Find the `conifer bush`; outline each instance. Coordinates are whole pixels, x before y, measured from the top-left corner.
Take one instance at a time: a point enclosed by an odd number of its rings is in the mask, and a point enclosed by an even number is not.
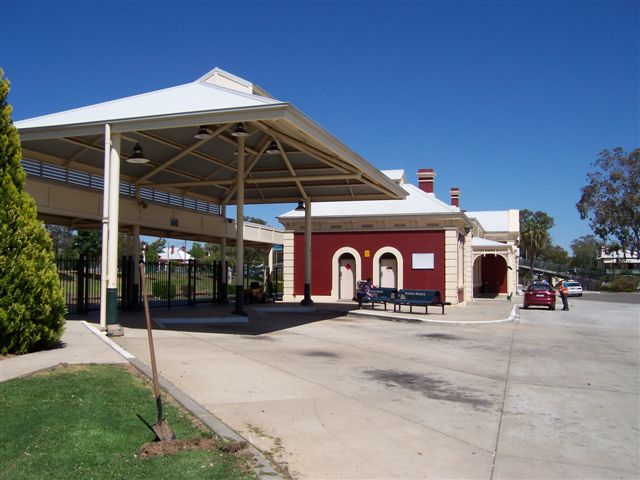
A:
[[[52,240],[37,217],[35,202],[25,190],[25,173],[20,163],[22,155],[18,133],[11,118],[12,107],[8,104],[9,82],[0,68],[0,354],[29,352],[44,349],[55,345],[62,335],[66,310],[64,295],[56,269]]]

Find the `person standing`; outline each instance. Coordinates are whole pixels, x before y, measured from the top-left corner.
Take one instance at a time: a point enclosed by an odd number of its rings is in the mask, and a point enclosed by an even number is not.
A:
[[[569,311],[568,298],[568,289],[567,285],[565,281],[561,281],[559,284],[559,289],[558,289],[560,296],[562,300],[563,306],[562,310],[565,311]]]

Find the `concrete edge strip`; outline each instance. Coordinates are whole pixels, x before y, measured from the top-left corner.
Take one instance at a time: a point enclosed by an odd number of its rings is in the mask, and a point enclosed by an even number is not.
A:
[[[159,380],[161,387],[171,395],[178,403],[211,429],[215,434],[223,438],[227,438],[238,442],[242,441],[246,442],[255,457],[257,464],[255,470],[259,477],[263,479],[284,480],[282,476],[276,471],[262,453],[250,442],[232,429],[210,412],[161,375],[159,375]],[[133,366],[148,378],[151,379],[152,373],[150,368],[134,356],[107,337],[106,333],[102,332],[87,322],[83,320],[81,323],[90,331],[97,336],[126,359]]]
[[[514,305],[508,317],[503,319],[493,320],[469,321],[441,320],[427,318],[401,317],[393,317],[385,315],[373,313],[356,313],[356,311],[349,312],[348,316],[367,318],[373,318],[392,321],[399,321],[414,322],[431,323],[452,324],[467,325],[505,323],[513,321],[518,317],[518,309],[519,305]]]
[[[107,337],[106,332],[103,332],[96,328],[92,325],[85,321],[80,322],[90,331],[125,358],[129,360],[135,358],[134,356],[115,343],[111,339]]]

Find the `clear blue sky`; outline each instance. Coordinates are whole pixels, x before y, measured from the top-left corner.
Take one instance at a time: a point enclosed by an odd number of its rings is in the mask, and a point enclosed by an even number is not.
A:
[[[591,164],[602,149],[622,146],[626,151],[640,147],[640,3],[636,1],[494,2],[163,2],[159,1],[63,2],[0,0],[0,65],[13,84],[9,99],[18,120],[189,82],[217,66],[260,85],[278,99],[292,103],[379,169],[403,168],[414,184],[418,168],[436,169],[436,194],[447,201],[450,186],[461,187],[461,208],[472,210],[532,209],[545,211],[556,220],[552,241],[568,249],[572,240],[591,231],[574,209]],[[278,225],[274,217],[292,207],[249,207],[247,213]]]

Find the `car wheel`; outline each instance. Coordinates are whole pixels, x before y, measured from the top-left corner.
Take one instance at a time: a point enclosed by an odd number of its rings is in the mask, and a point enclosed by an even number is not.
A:
[[[523,309],[528,309],[529,306],[527,304],[523,304],[523,308],[522,306]]]
[[[554,311],[555,309],[555,305],[550,305],[549,308],[550,310]]]

